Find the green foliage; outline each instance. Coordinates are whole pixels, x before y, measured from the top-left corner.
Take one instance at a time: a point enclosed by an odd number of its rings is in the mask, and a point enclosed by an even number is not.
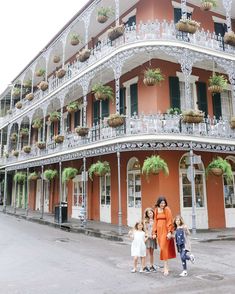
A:
[[[26,80],[25,80],[23,85],[24,85],[25,88],[31,88],[32,84],[32,80],[30,79]]]
[[[52,111],[49,115],[50,122],[51,121],[55,121],[60,119],[61,115],[62,114],[56,111],[53,112]]]
[[[36,75],[39,76],[44,76],[46,72],[45,69],[41,68],[40,68],[36,71]]]
[[[81,37],[77,34],[75,33],[71,33],[70,36],[70,40],[72,41],[76,41],[80,42],[81,41]]]
[[[151,157],[147,157],[144,161],[144,163],[142,169],[142,173],[146,175],[147,179],[150,174],[156,174],[160,171],[164,171],[162,172],[166,175],[169,175],[169,171],[168,166],[164,159],[163,159],[158,155],[152,155]]]
[[[225,177],[228,182],[232,182],[233,178],[233,174],[232,169],[230,164],[227,160],[222,158],[218,156],[217,158],[213,159],[213,161],[207,166],[206,171],[206,173],[207,177],[212,168],[218,168],[223,170],[223,173]]]
[[[88,171],[90,179],[93,180],[93,175],[95,174],[99,176],[102,176],[108,173],[110,173],[110,166],[108,162],[106,161],[100,162],[102,161],[97,161],[97,162],[91,165]]]
[[[21,92],[20,88],[15,87],[13,90],[13,96],[15,96],[15,97],[19,96]]]
[[[108,7],[100,7],[97,12],[98,14],[98,16],[104,16],[109,17],[113,15],[114,15],[114,10],[112,8]]]
[[[26,173],[20,172],[16,172],[18,173],[15,173],[14,177],[14,181],[19,184],[24,184],[27,178]]]
[[[209,78],[209,86],[213,86],[214,85],[221,87],[223,90],[227,88],[228,81],[227,80],[225,76],[224,75],[220,75],[214,74]]]
[[[201,0],[202,3],[208,3],[208,2],[212,4],[215,9],[217,6],[217,0]]]
[[[151,78],[153,79],[158,83],[162,81],[164,81],[164,77],[162,73],[161,74],[161,69],[159,68],[151,69],[153,68],[149,68],[145,70],[144,73],[144,78]]]
[[[49,181],[53,180],[56,175],[57,177],[58,172],[57,174],[57,170],[47,169],[49,170],[45,170],[44,173],[44,178]]]
[[[78,110],[78,102],[76,101],[72,101],[74,102],[70,102],[67,106],[67,110],[71,109],[70,110],[72,109],[74,111]]]
[[[112,100],[114,99],[114,94],[113,89],[109,86],[102,85],[101,83],[99,83],[95,84],[92,88],[92,92],[101,94],[107,99]]]
[[[37,118],[33,120],[33,124],[32,127],[34,128],[38,128],[38,129],[42,127],[42,122],[40,118]]]
[[[181,110],[180,109],[175,107],[176,108],[171,108],[167,109],[167,114],[172,114],[173,115],[177,114],[181,114]]]
[[[39,176],[37,172],[31,172],[33,173],[29,173],[28,178],[28,180],[34,180],[35,178],[39,178]]]
[[[28,136],[29,132],[29,129],[27,128],[21,128],[20,131],[20,136]]]
[[[68,167],[66,168],[64,168],[62,174],[62,182],[64,183],[71,179],[72,179],[77,175],[78,171],[76,168]]]

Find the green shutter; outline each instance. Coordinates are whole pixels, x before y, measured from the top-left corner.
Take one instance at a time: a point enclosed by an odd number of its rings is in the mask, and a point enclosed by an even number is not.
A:
[[[130,94],[131,98],[130,96],[131,108],[131,116],[132,116],[135,114],[133,113],[138,114],[138,90],[137,83],[130,85]]]
[[[58,127],[58,134],[62,133],[61,132],[61,121],[60,119],[57,123]],[[63,118],[62,117],[62,119],[63,119]]]
[[[126,114],[125,99],[125,94],[126,88],[121,88],[120,91],[120,114],[124,114],[124,115]]]
[[[181,18],[181,8],[174,8],[174,23],[178,23],[178,22]]]
[[[50,134],[51,140],[54,135],[54,122],[51,122],[50,129]]]
[[[95,124],[99,123],[99,116],[100,102],[97,100],[93,102],[93,124],[97,125]]]
[[[71,131],[71,113],[69,113],[67,114],[66,125],[66,129],[64,130],[68,131]]]
[[[180,95],[179,78],[177,77],[169,77],[170,96],[170,107],[173,108],[177,108],[181,109]]]
[[[221,101],[221,97],[220,93],[216,93],[212,96],[213,112],[214,116],[218,119],[222,116]]]
[[[104,117],[108,117],[109,115],[109,100],[107,99],[102,101],[102,107],[101,105],[102,109],[102,113],[101,117],[103,121]]]
[[[74,128],[75,128],[80,125],[80,112],[81,114],[80,110],[76,110],[78,111],[74,112]]]
[[[202,110],[205,114],[206,117],[208,114],[207,96],[207,86],[205,82],[197,82],[197,92],[198,102],[198,106],[199,110]]]

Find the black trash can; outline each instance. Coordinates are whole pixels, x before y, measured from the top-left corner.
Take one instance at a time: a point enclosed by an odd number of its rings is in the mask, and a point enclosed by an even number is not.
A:
[[[62,213],[61,221],[62,223],[67,222],[67,203],[65,202],[61,202],[61,215]],[[55,212],[54,216],[55,218],[55,222],[59,223],[59,216],[60,206],[59,204],[55,206]]]

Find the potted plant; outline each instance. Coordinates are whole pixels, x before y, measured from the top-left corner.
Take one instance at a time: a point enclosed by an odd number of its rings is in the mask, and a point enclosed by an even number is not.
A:
[[[95,99],[98,100],[104,100],[108,99],[113,100],[114,96],[114,94],[113,89],[109,86],[102,85],[101,83],[97,83],[92,87],[92,91],[95,95]]]
[[[144,161],[144,163],[142,169],[142,173],[146,175],[147,179],[148,178],[150,174],[156,175],[157,174],[162,170],[165,175],[169,175],[169,171],[168,166],[164,159],[163,159],[158,155],[152,155],[151,157],[147,157]]]
[[[167,109],[166,113],[167,111],[167,114],[176,115],[177,115],[181,114],[181,110],[179,108],[175,107],[176,108],[171,108]]]
[[[19,184],[24,184],[27,178],[26,174],[22,172],[16,172],[14,176],[14,181]]]
[[[57,174],[57,170],[49,169],[47,170],[45,170],[43,174],[44,178],[48,181],[52,181],[58,173]]]
[[[42,126],[42,122],[40,118],[37,118],[33,120],[33,123],[32,128],[36,129],[40,129]]]
[[[144,79],[143,81],[146,86],[152,86],[157,84],[161,82],[162,81],[164,81],[164,77],[162,73],[161,72],[160,68],[154,68],[156,69],[149,68],[144,71]]]
[[[125,28],[124,24],[119,25],[114,27],[112,27],[109,29],[107,31],[108,38],[112,41],[113,41],[124,34]]]
[[[46,145],[46,143],[42,141],[38,141],[36,144],[36,145],[40,150],[45,149]]]
[[[34,94],[33,93],[29,93],[24,97],[29,101],[33,100],[34,96]]]
[[[20,88],[17,88],[17,87],[13,89],[13,93],[12,94],[14,98],[19,98],[21,93],[21,92]]]
[[[54,55],[53,58],[53,62],[55,63],[59,63],[61,59],[60,60],[60,56],[56,55]]]
[[[22,107],[23,106],[21,101],[18,101],[15,105],[15,106],[17,109],[21,109]]]
[[[24,146],[23,149],[24,152],[28,154],[31,152],[31,146]]]
[[[58,111],[54,111],[50,113],[49,116],[49,120],[50,122],[54,122],[58,121],[61,117],[61,113],[57,112]]]
[[[4,156],[5,158],[9,158],[9,153],[8,152],[4,152]]]
[[[25,80],[23,84],[25,88],[30,89],[31,89],[32,85],[32,80],[30,79],[26,80]]]
[[[224,37],[224,41],[227,45],[228,44],[232,46],[235,46],[235,33],[233,31],[229,31],[225,33]]]
[[[180,19],[178,23],[176,24],[176,28],[180,31],[187,32],[193,34],[197,31],[200,26],[200,23],[197,22],[193,20],[189,19]]]
[[[112,8],[108,7],[100,7],[97,12],[97,21],[100,23],[105,23],[108,19],[108,18],[114,14],[114,12]]]
[[[231,182],[233,179],[233,174],[232,169],[230,164],[227,160],[222,158],[218,156],[218,157],[213,159],[207,167],[206,170],[206,175],[208,175],[210,173],[214,174],[212,175],[220,176],[224,174],[225,177],[227,181]]]
[[[56,71],[56,74],[57,78],[61,79],[62,78],[65,76],[66,72],[66,70],[62,68],[60,68],[60,69]]]
[[[49,85],[48,82],[44,81],[42,81],[37,85],[39,86],[37,86],[40,90],[45,91],[47,90]]]
[[[76,174],[77,176],[78,170],[76,168],[68,167],[66,168],[64,168],[62,174],[62,182],[64,183],[74,178],[75,178]]]
[[[72,113],[77,111],[78,109],[78,102],[76,101],[72,101],[74,102],[70,102],[67,106],[66,108],[69,113]]]
[[[29,129],[27,128],[21,128],[20,131],[20,137],[24,137],[28,136],[29,132]]]
[[[230,125],[233,130],[234,128],[235,130],[235,116],[233,116],[232,118],[231,116]]]
[[[117,113],[113,114],[112,114],[107,118],[107,122],[109,126],[115,128],[120,126],[124,124],[125,120],[125,116],[121,114]]]
[[[88,58],[89,60],[89,58],[91,54],[91,50],[86,48],[85,48],[80,51],[79,52],[76,56],[77,58],[80,62],[85,62]]]
[[[74,46],[78,45],[79,44],[81,39],[79,35],[75,33],[72,33],[70,36],[70,44]]]
[[[89,131],[89,128],[85,126],[79,126],[75,128],[76,133],[80,136],[83,137],[87,135],[88,135]]]
[[[18,134],[15,132],[13,132],[10,136],[10,138],[12,142],[16,142],[18,137]]]
[[[97,162],[91,165],[88,171],[90,179],[93,180],[93,176],[95,175],[96,176],[103,176],[108,173],[110,173],[110,166],[108,162],[106,161],[100,162],[102,161],[97,161]]]
[[[192,109],[188,110],[182,111],[182,121],[185,123],[201,123],[203,120],[204,116],[204,112],[203,112],[200,110],[193,110]]]
[[[63,143],[64,139],[64,136],[59,134],[57,135],[55,135],[54,138],[55,143],[59,143],[57,144]]]
[[[209,86],[208,90],[212,92],[213,93],[220,93],[227,88],[227,84],[228,82],[224,75],[213,74],[209,79]]]
[[[31,172],[33,173],[29,173],[28,178],[28,180],[36,180],[41,177],[40,176],[37,172]]]
[[[40,68],[35,72],[35,74],[37,77],[41,77],[44,76],[46,71],[44,70],[46,69]]]
[[[13,150],[12,152],[13,156],[18,157],[19,155],[19,151],[17,150]]]
[[[212,8],[216,8],[217,6],[217,0],[201,0],[201,10],[206,11],[208,11],[212,9]]]

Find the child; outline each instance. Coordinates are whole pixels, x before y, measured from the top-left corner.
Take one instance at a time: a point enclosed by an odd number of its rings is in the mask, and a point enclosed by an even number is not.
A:
[[[183,218],[179,215],[177,216],[176,216],[174,221],[175,235],[175,239],[177,248],[181,258],[183,268],[183,272],[179,275],[182,277],[186,277],[188,275],[187,270],[187,260],[190,260],[193,264],[195,261],[195,259],[193,255],[188,255],[188,252],[191,251],[191,246],[190,241],[188,237],[190,234],[190,233],[187,227],[184,223]]]
[[[151,272],[149,271],[156,272],[156,268],[154,266],[154,249],[157,249],[157,246],[156,239],[153,239],[152,233],[153,229],[154,217],[154,211],[152,208],[148,208],[145,210],[144,217],[144,227],[147,238],[146,243],[146,254],[148,259],[149,257],[149,262],[150,266],[145,266],[144,271],[147,272]]]
[[[133,239],[131,247],[131,256],[135,257],[134,258],[134,266],[131,272],[134,273],[137,271],[137,267],[138,257],[140,257],[141,263],[140,271],[138,272],[143,272],[143,269],[145,265],[146,249],[145,240],[146,242],[146,237],[145,235],[143,222],[139,221],[141,222],[136,222],[134,229],[129,232],[129,237],[130,235]]]

